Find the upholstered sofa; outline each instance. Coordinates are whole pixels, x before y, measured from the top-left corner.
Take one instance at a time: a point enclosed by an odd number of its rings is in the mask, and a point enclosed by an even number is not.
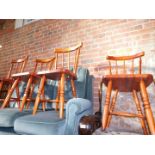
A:
[[[11,103],[9,108],[1,109],[0,112],[0,134],[30,134],[53,135],[66,135],[78,134],[79,122],[82,116],[87,115],[91,115],[93,110],[92,99],[92,78],[89,74],[89,70],[79,67],[81,68],[78,68],[77,76],[77,80],[75,82],[77,93],[77,98],[72,98],[70,86],[68,82],[65,87],[65,96],[68,100],[68,101],[65,105],[65,115],[64,119],[60,119],[58,116],[58,111],[57,113],[54,109],[55,104],[47,103],[46,106],[46,111],[44,112],[42,111],[41,106],[36,115],[33,116],[32,113],[33,103],[31,103],[30,109],[19,112],[19,111],[16,107],[16,103]],[[46,97],[52,98],[56,98],[57,86],[57,82],[53,81],[47,81],[45,89],[45,93]],[[25,85],[24,83],[21,83],[20,88],[21,95],[22,97],[24,91]],[[37,85],[34,91],[33,97],[35,97],[38,88]]]

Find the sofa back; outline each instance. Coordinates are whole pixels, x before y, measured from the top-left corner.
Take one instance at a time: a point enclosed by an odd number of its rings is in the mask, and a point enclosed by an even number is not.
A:
[[[77,71],[77,80],[75,80],[75,84],[77,96],[77,98],[82,98],[87,99],[91,101],[92,101],[92,78],[89,74],[89,73],[88,69],[80,67],[79,67]],[[50,95],[50,98],[55,99],[57,94],[58,82],[52,81],[52,86],[51,88],[51,84],[46,86],[47,90],[44,91],[47,92],[51,92],[48,89],[48,88],[51,89],[52,94],[48,94]],[[73,98],[72,94],[70,81],[66,81],[65,88],[65,99],[68,100],[72,98]],[[52,107],[55,108],[55,104],[52,104]],[[50,107],[49,103],[48,105],[47,103],[48,108]],[[47,94],[46,92],[45,94]]]
[[[75,85],[78,99],[79,98],[87,98],[88,94],[87,93],[87,88],[89,84],[88,83],[89,77],[89,73],[88,69],[87,69],[80,67],[79,69],[78,67],[77,76],[77,80],[75,80]],[[72,93],[71,88],[70,81],[66,81],[65,88],[65,98],[68,100],[72,98]],[[57,81],[56,86],[53,93],[54,93],[53,95],[55,99],[57,92],[57,87],[58,89],[57,85],[58,83]]]

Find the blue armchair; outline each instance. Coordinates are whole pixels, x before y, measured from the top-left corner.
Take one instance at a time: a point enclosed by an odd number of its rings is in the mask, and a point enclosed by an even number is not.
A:
[[[65,92],[66,92],[65,97],[68,98],[68,102],[66,103],[65,112],[65,117],[62,119],[59,118],[58,114],[59,113],[54,110],[52,110],[54,106],[54,104],[51,105],[51,103],[47,104],[47,108],[48,110],[44,112],[40,111],[34,116],[30,114],[26,114],[26,115],[19,117],[15,117],[17,118],[13,121],[14,123],[14,131],[18,134],[31,134],[52,135],[67,135],[78,134],[79,120],[85,115],[90,115],[93,113],[92,96],[92,78],[89,74],[88,70],[83,68],[79,68],[77,74],[77,79],[75,83],[77,92],[77,98],[74,98],[70,99],[71,97],[71,89],[69,85],[66,85]],[[56,96],[57,88],[56,90],[57,83],[56,82],[52,82],[53,87],[52,90],[50,98],[51,97],[52,98]],[[49,93],[48,89],[52,89],[51,88],[49,84],[47,84],[45,92]]]

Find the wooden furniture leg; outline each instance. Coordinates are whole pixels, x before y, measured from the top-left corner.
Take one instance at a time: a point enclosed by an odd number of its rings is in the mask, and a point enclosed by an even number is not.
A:
[[[138,114],[143,115],[141,107],[140,102],[138,98],[138,96],[136,90],[133,90],[132,95],[133,93],[133,98],[135,102],[138,113]],[[143,131],[144,134],[147,135],[148,135],[147,126],[146,128],[145,118],[139,118]]]
[[[113,96],[110,108],[110,112],[113,112],[115,107],[116,102],[118,93],[118,90],[116,90],[115,93],[115,95]],[[110,114],[109,113],[108,120],[106,128],[108,128],[110,124],[111,118],[112,120],[112,115]]]
[[[13,92],[17,86],[19,81],[19,79],[16,79],[13,84],[6,97],[1,107],[1,109],[5,108],[8,104],[12,95]]]
[[[45,110],[45,103],[46,105],[45,98],[45,89],[43,87],[42,92],[42,99],[43,97],[42,108],[44,112]]]
[[[60,110],[59,117],[62,118],[64,117],[64,101],[65,103],[64,94],[65,80],[65,74],[63,74],[61,75],[60,86]]]
[[[144,81],[142,79],[140,82],[140,90],[143,101],[145,114],[149,129],[151,133],[151,134],[155,134],[155,124],[152,111],[150,105],[148,96]]]
[[[76,92],[75,84],[73,79],[71,79],[70,83],[71,81],[71,85],[72,93],[73,97],[77,97]]]
[[[109,114],[109,108],[110,100],[112,89],[112,82],[113,81],[109,80],[107,89],[105,103],[102,116],[102,128],[104,131],[107,125],[108,118]]]
[[[155,78],[153,81],[153,82],[155,86]]]
[[[27,99],[28,94],[32,83],[32,75],[28,80],[26,88],[23,96],[21,105],[20,112],[22,112]]]
[[[102,87],[103,83],[101,81],[99,87],[98,91],[99,103],[99,107],[100,105],[99,109],[101,109],[102,99]]]
[[[58,81],[57,96],[56,99],[56,109],[54,110],[58,111],[59,107],[60,95],[60,81]]]
[[[35,100],[33,111],[33,113],[31,114],[35,115],[37,111],[40,100],[41,94],[42,94],[42,90],[43,90],[46,79],[45,75],[43,75],[41,79],[40,84],[38,91],[37,96]]]
[[[20,96],[19,89],[19,85],[17,83],[16,90],[17,99],[19,99],[17,101],[18,109],[20,109]]]
[[[28,97],[29,99],[28,101],[27,99],[26,109],[28,109],[32,100],[32,97],[34,90],[35,85],[34,82],[30,88],[30,92]]]
[[[1,81],[0,84],[0,92],[1,90],[3,85],[3,81]]]

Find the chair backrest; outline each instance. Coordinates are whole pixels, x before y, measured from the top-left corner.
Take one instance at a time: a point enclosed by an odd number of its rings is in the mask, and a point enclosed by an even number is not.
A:
[[[38,71],[51,70],[53,66],[55,61],[55,57],[50,57],[52,58],[42,59],[36,59],[36,63],[34,69],[33,73],[34,72]]]
[[[134,55],[126,56],[107,56],[107,60],[109,60],[109,71],[110,75],[112,74],[112,70],[114,70],[114,74],[119,74],[119,68],[122,69],[122,72],[120,73],[124,74],[135,74],[135,59],[139,59],[138,68],[138,74],[141,74],[142,70],[142,55],[143,57],[145,53],[143,52],[141,52]],[[114,68],[112,65],[112,61],[116,61],[115,62]],[[122,66],[120,67],[118,64],[118,62],[121,62]],[[129,68],[128,70],[128,66],[131,61],[130,70]],[[129,70],[129,73],[127,71]]]
[[[75,73],[76,74],[78,66],[79,60],[80,50],[82,46],[82,43],[79,43],[79,44],[73,47],[67,48],[56,48],[55,51],[56,56],[55,67],[56,69],[61,68],[69,69],[73,68],[73,73]]]
[[[28,60],[28,56],[23,57],[25,58],[21,58],[16,60],[12,60],[11,65],[11,66],[7,75],[6,78],[10,78],[12,74],[19,73],[23,72],[25,68],[26,64]]]

